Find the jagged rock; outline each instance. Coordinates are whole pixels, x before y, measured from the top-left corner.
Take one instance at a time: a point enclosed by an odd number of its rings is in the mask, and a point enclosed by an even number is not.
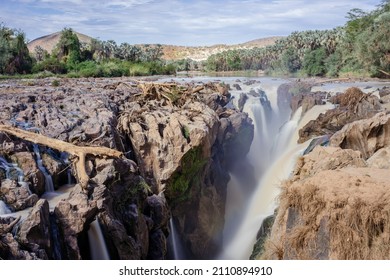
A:
[[[45,192],[45,180],[44,176],[38,167],[35,159],[32,153],[28,152],[17,152],[11,157],[13,161],[15,161],[18,165],[23,171],[24,175],[26,181],[30,183],[30,188],[32,192],[40,196]]]
[[[372,117],[380,111],[382,110],[379,100],[376,96],[366,94],[357,88],[350,88],[344,93],[331,98],[333,102],[340,105],[334,109],[328,110],[325,114],[321,114],[316,120],[312,120],[299,131],[299,143],[302,143],[314,137],[325,135],[332,135],[348,123],[358,120]]]
[[[334,170],[349,166],[360,167],[366,167],[367,165],[365,161],[364,161],[360,152],[347,149],[342,149],[338,147],[325,147],[317,146],[308,154],[298,159],[293,173],[292,174],[292,180],[302,180],[311,176],[321,171],[328,170]]]
[[[2,181],[1,182],[0,195],[2,196],[2,200],[11,208],[15,211],[23,210],[28,207],[32,207],[38,200],[38,196],[35,194],[30,194],[28,186],[18,186],[16,181],[7,179]]]
[[[238,102],[238,108],[240,111],[241,112],[242,112],[245,104],[248,98],[247,94],[243,93],[240,93],[239,99]]]
[[[32,209],[30,213],[27,217],[22,223],[18,232],[18,241],[24,246],[33,252],[37,252],[41,249],[45,250],[46,258],[52,255],[52,248],[50,232],[50,220],[49,205],[46,199],[40,199],[35,205]]]
[[[146,205],[144,211],[145,214],[152,219],[153,223],[153,230],[155,230],[160,229],[168,224],[170,217],[170,212],[167,204],[165,199],[163,197],[155,195],[153,195],[146,198]]]
[[[360,151],[364,159],[367,159],[380,149],[387,146],[390,142],[390,115],[382,112],[369,119],[362,120],[353,122],[346,125],[338,132],[334,134],[330,140],[330,145],[334,146],[338,146],[344,149],[351,149]]]
[[[379,94],[381,98],[385,96],[386,96],[390,95],[390,87],[388,86],[386,86],[380,89],[379,90]]]
[[[242,90],[241,86],[238,84],[233,84],[233,87],[237,90]]]
[[[271,232],[272,227],[275,219],[276,214],[269,216],[264,219],[258,232],[256,238],[256,242],[253,249],[252,253],[249,259],[256,259],[256,257],[263,254],[264,250],[264,244]]]
[[[0,257],[4,259],[11,260],[35,260],[42,259],[34,253],[31,253],[21,248],[19,243],[15,240],[14,236],[10,233],[7,233],[7,234],[1,237],[0,240]]]
[[[80,185],[77,184],[70,194],[68,199],[59,202],[55,208],[54,212],[58,220],[60,230],[64,238],[65,246],[65,254],[67,259],[81,259],[81,256],[77,239],[79,234],[85,230],[85,225],[88,224],[87,221],[91,222],[97,213],[97,208],[96,201],[90,201],[87,195],[83,191]]]
[[[129,136],[132,141],[140,171],[148,184],[157,187],[156,193],[163,191],[166,187],[167,181],[171,178],[173,173],[179,168],[182,157],[193,148],[200,146],[205,158],[210,154],[211,147],[215,140],[218,129],[218,117],[215,112],[203,103],[195,102],[178,109],[162,108],[159,111],[154,109],[143,113],[141,122],[131,122],[127,124]]]
[[[225,107],[231,99],[226,85],[214,83],[192,85],[182,97],[175,92],[142,92],[133,81],[127,80],[87,78],[63,80],[60,87],[50,87],[52,79],[42,79],[27,88],[14,86],[19,82],[14,82],[0,93],[0,118],[3,123],[38,132],[43,135],[77,144],[113,147],[123,152],[128,159],[97,159],[88,156],[86,166],[90,178],[88,188],[83,190],[77,184],[68,197],[58,203],[54,210],[53,223],[59,225],[56,237],[60,238],[61,250],[55,254],[63,259],[86,259],[91,257],[88,246],[88,230],[92,221],[98,218],[111,259],[162,259],[166,257],[166,240],[169,233],[167,225],[170,213],[165,198],[160,194],[165,193],[178,225],[179,234],[185,235],[184,242],[190,246],[190,258],[210,258],[216,255],[222,243],[226,189],[229,178],[228,169],[240,164],[248,150],[253,137],[253,126],[247,115]],[[10,146],[3,145],[7,155],[23,152],[27,155],[15,155],[16,160],[26,160],[24,171],[37,170],[33,155],[24,141],[12,141]],[[51,158],[42,152],[44,164],[57,183],[55,178],[61,171],[57,160]],[[41,251],[23,257],[44,258]],[[25,246],[16,242],[20,254]],[[158,85],[150,88],[164,89]],[[43,189],[33,191],[43,193]]]
[[[43,164],[46,169],[51,176],[55,187],[59,187],[67,183],[67,177],[66,166],[59,160],[54,158],[48,154],[46,153],[42,153],[41,155]]]
[[[150,247],[148,256],[150,259],[159,260],[163,260],[165,257],[167,253],[167,249],[166,240],[165,236],[162,230],[155,230],[157,231],[153,231],[150,237]]]
[[[302,115],[303,115],[313,107],[316,105],[322,105],[326,103],[323,100],[327,97],[327,93],[323,92],[318,92],[314,93],[300,93],[293,95],[290,102],[291,106],[291,111],[292,109],[291,115],[295,115],[294,114],[298,108],[302,106]]]
[[[368,157],[367,164],[368,166],[374,168],[386,169],[390,169],[390,147],[386,147],[381,149],[380,149],[373,154],[369,159]]]

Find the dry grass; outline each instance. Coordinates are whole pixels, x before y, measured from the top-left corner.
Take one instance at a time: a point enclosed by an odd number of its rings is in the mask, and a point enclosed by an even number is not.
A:
[[[280,206],[276,221],[274,225],[271,237],[265,244],[265,252],[261,258],[266,259],[316,259],[320,258],[331,259],[390,259],[390,174],[385,170],[365,168],[344,168],[339,170],[322,171],[309,178],[302,180],[285,182],[280,197]]]

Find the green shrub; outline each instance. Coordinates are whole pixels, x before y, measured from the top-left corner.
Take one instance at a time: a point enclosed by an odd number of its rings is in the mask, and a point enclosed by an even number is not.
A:
[[[310,76],[321,76],[325,74],[326,73],[325,60],[327,57],[325,48],[320,48],[310,51],[308,51],[305,55],[303,61],[303,68],[306,73]]]
[[[59,80],[53,80],[51,84],[53,87],[58,87],[60,84]]]

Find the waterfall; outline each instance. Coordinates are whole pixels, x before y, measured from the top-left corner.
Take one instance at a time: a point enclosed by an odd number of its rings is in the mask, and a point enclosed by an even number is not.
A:
[[[12,173],[13,169],[14,170],[16,171],[17,181],[20,182],[18,183],[24,182],[24,174],[22,170],[14,163],[9,163],[2,157],[0,157],[0,168],[4,169],[6,173],[6,175],[5,173],[7,179],[16,179],[16,178],[12,178],[14,177]]]
[[[273,214],[276,207],[276,198],[279,192],[281,181],[287,179],[295,166],[296,159],[303,154],[310,141],[299,145],[296,143],[299,137],[298,132],[307,122],[318,117],[319,114],[334,107],[330,104],[315,106],[302,117],[302,108],[299,108],[289,120],[290,111],[282,112],[277,106],[277,84],[271,84],[266,87],[262,84],[263,89],[266,91],[267,99],[270,100],[271,114],[265,114],[267,102],[249,97],[244,107],[244,111],[254,120],[255,133],[248,157],[255,169],[255,173],[259,174],[259,182],[254,192],[248,196],[246,202],[242,203],[242,208],[239,221],[236,225],[234,233],[232,230],[233,226],[229,216],[225,216],[226,220],[226,225],[224,231],[224,247],[219,257],[221,259],[249,259],[255,240],[257,232],[261,225],[264,218]],[[228,214],[232,212],[229,197],[235,195],[230,193],[236,189],[240,189],[240,186],[230,186],[239,183],[233,176],[228,189],[226,212]]]
[[[38,166],[38,169],[44,174],[45,180],[45,191],[48,192],[54,192],[54,186],[51,175],[49,174],[47,170],[43,165],[39,147],[37,144],[33,144],[33,149],[36,157],[36,161]]]
[[[10,214],[11,212],[11,211],[7,206],[1,199],[0,202],[0,215]]]
[[[90,224],[90,228],[88,231],[89,247],[90,245],[91,258],[94,260],[108,260],[110,259],[103,235],[101,229],[100,225],[97,219]]]
[[[177,232],[175,224],[173,218],[171,218],[169,222],[169,226],[170,232],[168,239],[168,244],[170,244],[171,251],[171,258],[175,260],[185,260],[186,258],[181,241]]]
[[[63,163],[67,166],[67,184],[70,185],[72,184],[72,176],[70,164],[71,166],[71,164],[69,160],[69,154],[65,152],[62,152],[60,158]]]

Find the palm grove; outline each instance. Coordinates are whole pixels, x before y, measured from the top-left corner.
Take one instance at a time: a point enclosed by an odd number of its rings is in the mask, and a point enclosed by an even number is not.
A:
[[[317,30],[294,32],[288,36],[277,41],[274,45],[263,48],[241,49],[231,50],[212,55],[205,61],[200,64],[188,59],[177,61],[165,61],[161,58],[163,54],[161,45],[148,45],[138,46],[125,43],[117,45],[115,41],[102,41],[94,39],[90,44],[82,44],[75,33],[71,29],[65,28],[61,33],[61,37],[55,49],[50,54],[40,47],[35,48],[33,55],[29,53],[26,44],[25,36],[23,32],[9,28],[4,25],[0,25],[0,73],[9,75],[37,73],[50,75],[55,74],[65,74],[69,77],[96,77],[129,76],[163,74],[172,74],[180,70],[189,70],[200,69],[211,71],[260,70],[273,75],[328,76],[333,77],[349,75],[386,77],[390,75],[390,0],[386,0],[372,12],[365,12],[359,9],[353,9],[347,14],[348,21],[344,26],[322,31]]]

